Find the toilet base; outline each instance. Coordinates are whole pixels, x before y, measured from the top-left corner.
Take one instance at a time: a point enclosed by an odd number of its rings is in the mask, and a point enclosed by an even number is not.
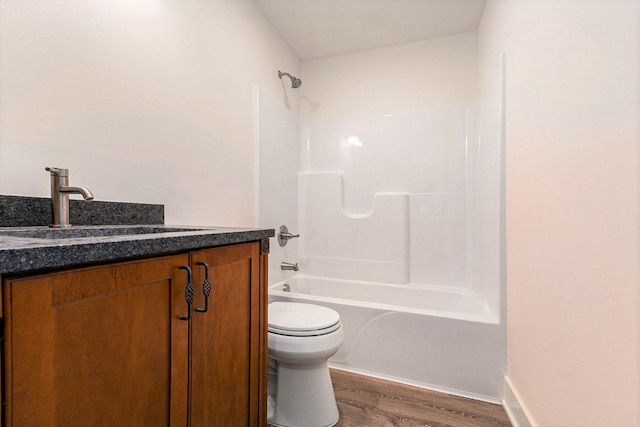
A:
[[[335,425],[339,419],[339,415],[328,367],[328,361],[300,364],[278,361],[276,382],[275,411],[273,416],[267,420],[271,425],[282,427],[329,427]]]

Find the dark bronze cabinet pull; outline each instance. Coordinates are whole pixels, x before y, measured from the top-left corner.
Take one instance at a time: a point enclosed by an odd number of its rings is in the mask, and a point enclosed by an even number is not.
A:
[[[190,267],[186,266],[180,266],[179,268],[187,271],[188,277],[188,282],[185,289],[185,299],[187,303],[188,307],[188,316],[180,316],[180,319],[188,321],[192,318],[192,310],[194,295],[194,289],[192,283],[192,271]]]
[[[204,313],[208,311],[208,305],[209,297],[211,289],[211,284],[209,278],[209,267],[207,263],[203,262],[198,262],[197,265],[202,265],[205,269],[205,277],[203,283],[203,293],[205,297],[205,307],[195,309],[199,312]]]

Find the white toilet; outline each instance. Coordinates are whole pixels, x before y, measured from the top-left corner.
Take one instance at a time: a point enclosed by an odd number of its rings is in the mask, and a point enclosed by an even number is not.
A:
[[[335,425],[340,420],[328,367],[328,359],[337,352],[343,340],[344,334],[338,313],[326,307],[316,305],[290,302],[271,302],[268,308],[269,399],[271,407],[268,416],[268,423],[275,426],[288,427],[327,427]]]

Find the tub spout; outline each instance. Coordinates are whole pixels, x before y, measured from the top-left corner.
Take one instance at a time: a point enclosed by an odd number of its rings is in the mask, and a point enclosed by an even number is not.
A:
[[[297,263],[295,263],[281,262],[281,270],[286,270],[299,271],[299,268]]]

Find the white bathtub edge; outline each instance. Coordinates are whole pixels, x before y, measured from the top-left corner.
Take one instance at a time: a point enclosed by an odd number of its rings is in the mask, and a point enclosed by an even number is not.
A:
[[[490,310],[486,302],[484,309],[480,312],[471,312],[428,310],[419,308],[414,308],[383,303],[364,301],[335,297],[313,295],[305,293],[298,293],[294,291],[285,291],[281,290],[283,285],[287,282],[293,279],[318,279],[327,281],[338,281],[347,283],[368,284],[376,286],[385,286],[393,288],[411,288],[411,285],[403,284],[383,283],[358,280],[329,278],[303,274],[298,274],[287,279],[268,286],[269,303],[272,297],[277,297],[289,299],[294,298],[315,302],[324,302],[343,305],[353,305],[384,310],[423,315],[427,315],[465,321],[497,325],[501,322],[498,315]],[[443,286],[432,285],[430,290],[449,292],[464,292],[464,290]]]
[[[410,381],[405,379],[369,371],[355,368],[347,367],[329,362],[329,367],[333,369],[349,372],[362,375],[407,385],[432,391],[444,393],[452,395],[486,402],[500,405],[502,403],[500,398],[491,396],[477,394],[430,384],[414,381]],[[526,425],[522,425],[521,427],[526,427]],[[536,427],[530,425],[528,427]],[[514,423],[514,427],[517,427]]]
[[[502,402],[502,404],[509,419],[514,427],[536,427],[534,423],[531,422],[530,417],[527,416],[527,412],[516,390],[511,383],[509,377],[505,375],[504,390],[504,396]]]

